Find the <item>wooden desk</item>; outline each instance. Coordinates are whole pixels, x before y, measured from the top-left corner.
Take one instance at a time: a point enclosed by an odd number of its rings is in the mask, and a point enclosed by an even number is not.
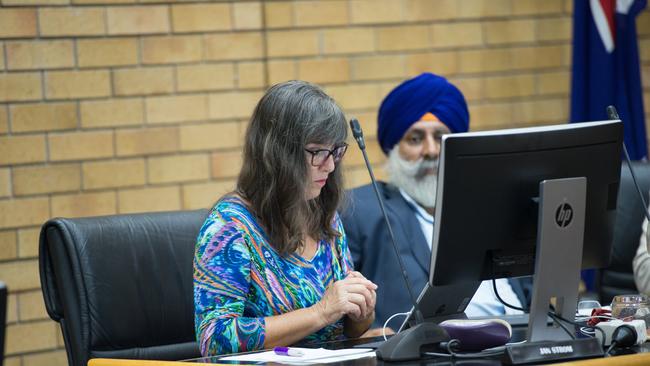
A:
[[[559,363],[553,364],[559,366],[645,366],[650,365],[650,353],[637,353],[639,354],[625,355],[595,359]],[[137,360],[111,359],[92,359],[88,362],[88,366],[195,366],[199,363],[209,363],[213,365],[228,366],[232,366],[235,364],[217,363],[211,363],[209,358],[195,360],[198,362],[151,361]],[[339,363],[331,364],[338,366],[386,366],[390,365],[401,366],[442,366],[467,365],[469,360],[463,360],[453,361],[441,359],[431,359],[408,362],[390,363],[385,363],[375,358],[363,358]],[[500,366],[501,362],[497,360],[476,360],[481,366]]]
[[[643,366],[650,365],[650,353],[638,353],[640,354],[626,355],[603,358],[578,361],[555,364],[555,366],[615,366]]]
[[[193,366],[197,366],[197,363],[193,362],[166,361],[144,360],[111,359],[102,358],[96,358],[88,361],[88,366],[187,366],[191,365]]]
[[[642,366],[650,365],[650,341],[632,350],[625,350],[621,352],[639,352],[634,354],[623,354],[610,357],[557,363],[552,365],[565,366]],[[91,359],[87,366],[192,366],[196,366],[201,363],[206,364],[225,366],[233,366],[237,363],[218,362],[219,357],[208,357],[181,362],[169,361],[155,361],[112,359]],[[455,361],[441,358],[391,363],[368,357],[330,364],[334,366],[443,366],[468,365],[472,360],[464,359]],[[380,337],[351,340],[340,342],[330,342],[322,344],[326,348],[344,348],[379,340]],[[490,366],[502,366],[501,362],[496,359],[475,359],[473,365]],[[272,366],[280,366],[278,363]]]
[[[650,365],[650,353],[642,353],[638,354],[586,360],[561,363],[553,365],[562,366],[643,366]],[[155,361],[112,359],[92,359],[88,362],[88,366],[190,366],[197,366],[197,363],[193,362]],[[372,366],[387,365],[410,366],[431,366],[456,365],[456,362],[443,360],[433,360],[410,362],[403,362],[390,364],[382,362],[373,358],[364,358],[343,363],[347,366]],[[480,361],[480,365],[502,365],[497,361],[491,362],[486,360],[486,362]],[[458,364],[467,364],[468,360],[461,360]],[[212,364],[223,366],[233,366],[233,364]],[[341,366],[341,362],[333,365]]]

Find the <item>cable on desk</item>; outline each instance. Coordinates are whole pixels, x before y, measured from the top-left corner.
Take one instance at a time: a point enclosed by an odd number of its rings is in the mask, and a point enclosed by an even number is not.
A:
[[[595,326],[584,326],[578,323],[564,318],[558,315],[553,313],[553,316],[558,318],[558,319],[570,324],[583,328],[592,329],[600,332],[602,336],[601,346],[604,348],[605,346],[605,334],[603,330]],[[550,316],[551,312],[549,312]],[[598,316],[601,317],[603,316]]]
[[[525,312],[529,312],[529,309],[527,309],[520,307],[515,306],[508,303],[504,300],[501,297],[498,292],[496,284],[496,280],[493,275],[492,278],[492,284],[493,290],[499,302],[505,306],[512,309],[521,311]]]
[[[530,314],[530,309],[515,306],[508,303],[499,295],[496,284],[496,280],[493,276],[492,280],[492,284],[493,290],[498,300],[505,306],[512,309],[522,311]],[[549,311],[548,314],[554,321],[558,325],[573,339],[575,339],[575,335],[563,324],[556,318],[556,314],[552,311]]]
[[[602,346],[604,349],[605,336],[603,330],[597,327],[588,326],[584,326],[575,322],[566,319],[556,314],[555,313],[553,307],[549,306],[551,310],[547,313],[549,317],[551,317],[555,323],[559,325],[572,339],[575,339],[575,336],[561,321],[568,323],[581,328],[579,329],[584,333],[581,329],[593,329],[601,332],[602,338]],[[496,281],[493,276],[492,283],[494,292],[497,298],[504,306],[517,310],[523,311],[529,313],[529,309],[520,308],[513,305],[509,304],[501,298],[498,292],[496,285]],[[610,318],[612,317],[600,316],[596,316],[599,318]]]
[[[470,353],[460,353],[454,350],[460,348],[460,341],[456,339],[453,339],[446,343],[446,349],[448,353],[430,352],[425,352],[424,355],[440,357],[454,358],[465,359],[475,359],[488,357],[493,356],[500,356],[504,354],[506,348],[500,349],[492,349],[489,351],[485,351]]]
[[[387,340],[386,333],[386,329],[388,324],[394,317],[402,315],[408,317],[410,314],[410,312],[406,312],[404,313],[397,313],[392,315],[387,319],[383,325],[382,330],[382,334],[385,341]]]
[[[560,326],[571,338],[572,339],[576,339],[574,332],[573,332],[566,327],[567,326],[562,323],[562,320],[566,321],[567,320],[563,318],[551,311],[547,312],[548,316],[552,318],[556,324]],[[577,324],[573,323],[571,323],[575,325]]]

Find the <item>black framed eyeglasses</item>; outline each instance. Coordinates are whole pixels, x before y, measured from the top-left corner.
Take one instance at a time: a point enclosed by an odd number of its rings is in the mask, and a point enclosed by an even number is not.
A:
[[[305,148],[304,150],[311,155],[311,165],[317,167],[323,165],[331,155],[335,164],[341,161],[347,149],[348,145],[345,143],[342,145],[338,146],[331,150],[327,149],[317,149],[313,150]]]

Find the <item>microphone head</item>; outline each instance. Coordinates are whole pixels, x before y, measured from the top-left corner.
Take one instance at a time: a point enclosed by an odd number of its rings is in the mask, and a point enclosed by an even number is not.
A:
[[[354,139],[362,138],[363,137],[363,133],[360,124],[356,118],[352,118],[349,123],[353,134]]]
[[[356,118],[352,118],[349,123],[351,128],[354,139],[356,140],[360,149],[363,150],[365,149],[365,140],[364,142],[363,133],[360,124]]]
[[[617,120],[620,119],[620,118],[615,107],[612,105],[610,105],[606,107],[607,114],[609,119],[613,120]]]

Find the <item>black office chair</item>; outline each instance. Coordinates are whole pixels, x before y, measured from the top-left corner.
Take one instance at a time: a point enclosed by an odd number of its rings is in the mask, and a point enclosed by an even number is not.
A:
[[[173,360],[201,357],[194,333],[193,279],[192,266],[196,236],[207,214],[206,210],[126,215],[72,219],[57,218],[46,222],[41,229],[39,255],[41,283],[47,312],[52,319],[60,323],[70,366],[85,366],[90,358],[115,358]]]
[[[599,288],[600,301],[604,305],[609,305],[613,297],[617,295],[638,293],[634,280],[632,265],[632,261],[637,250],[642,229],[641,225],[644,219],[644,208],[634,184],[627,164],[623,162],[621,170],[621,178],[617,206],[616,222],[614,232],[612,250],[612,259],[609,267],[600,271]],[[650,187],[650,164],[642,162],[633,162],[633,167],[640,188],[647,203]]]

